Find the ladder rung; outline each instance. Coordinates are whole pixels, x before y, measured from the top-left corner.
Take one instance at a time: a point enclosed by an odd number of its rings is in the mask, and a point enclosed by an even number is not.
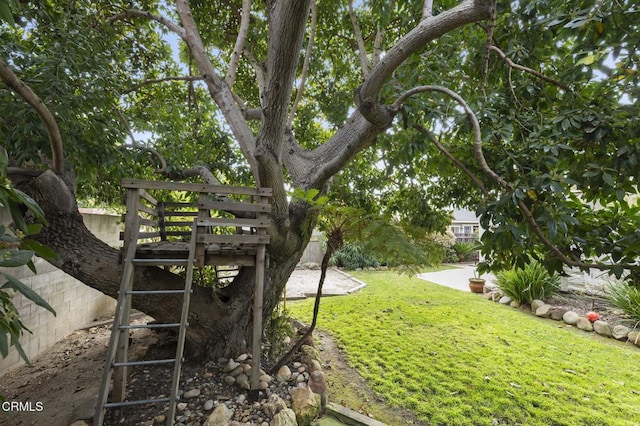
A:
[[[192,261],[188,259],[132,259],[133,264],[159,265],[185,265]]]
[[[151,324],[129,325],[123,325],[118,327],[118,329],[141,329],[162,328],[166,328],[179,327],[181,323],[165,323],[163,324]]]
[[[165,398],[152,399],[142,400],[129,401],[119,402],[104,403],[104,408],[113,408],[129,406],[138,405],[148,404],[152,403],[169,402],[171,398]]]
[[[186,293],[184,289],[180,290],[130,290],[126,292],[126,294],[131,295],[139,295],[160,294],[181,294]]]
[[[121,362],[117,363],[112,363],[113,367],[136,366],[151,365],[171,363],[173,363],[177,360],[174,358],[172,359],[160,359],[156,360],[138,361]]]

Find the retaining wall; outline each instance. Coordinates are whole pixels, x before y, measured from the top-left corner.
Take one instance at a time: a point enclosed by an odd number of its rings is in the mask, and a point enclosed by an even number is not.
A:
[[[61,339],[79,328],[96,320],[111,316],[115,308],[115,300],[87,286],[38,257],[34,262],[38,273],[34,274],[26,267],[2,269],[22,281],[46,300],[57,311],[55,317],[48,311],[38,306],[20,294],[14,298],[14,303],[20,313],[23,324],[32,331],[32,334],[25,332],[20,341],[30,359],[44,352]],[[94,235],[114,247],[119,245],[120,217],[95,210],[81,210],[85,223]],[[0,359],[0,377],[12,368],[23,364],[16,350],[12,347],[7,358]],[[4,223],[11,222],[7,212],[0,212],[0,220]]]

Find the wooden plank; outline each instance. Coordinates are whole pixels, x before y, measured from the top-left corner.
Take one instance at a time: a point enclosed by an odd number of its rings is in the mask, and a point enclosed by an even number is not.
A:
[[[181,211],[165,210],[164,214],[166,218],[167,217],[195,217],[198,215],[198,211]]]
[[[271,211],[271,204],[256,204],[245,202],[235,202],[213,201],[208,201],[200,201],[198,204],[201,209],[228,211],[255,212],[265,212],[267,213]]]
[[[387,426],[386,424],[354,411],[334,403],[329,402],[326,407],[326,412],[336,417],[341,421],[348,425],[361,426]]]
[[[141,204],[140,204],[138,208],[139,211],[146,213],[152,216],[157,217],[157,212],[156,208],[154,208]]]
[[[150,203],[155,206],[156,205],[158,204],[157,200],[153,197],[146,191],[143,189],[141,189],[140,193],[140,197],[144,199]]]
[[[139,222],[142,226],[157,227],[155,228],[159,227],[159,222],[156,220],[147,219],[143,218],[139,218]]]
[[[189,220],[191,221],[165,221],[164,224],[165,227],[187,227],[191,228],[193,225],[193,220]]]
[[[268,196],[272,195],[272,188],[266,188],[244,187],[237,186],[213,185],[197,183],[177,182],[151,181],[136,179],[122,179],[121,186],[125,188],[139,188],[161,190],[188,191],[206,193],[234,194],[245,195],[259,195]]]
[[[197,226],[211,227],[218,226],[244,227],[261,228],[268,228],[269,224],[269,221],[265,219],[258,219],[236,218],[225,218],[218,217],[204,220],[197,220]]]
[[[268,244],[271,238],[267,235],[255,235],[257,234],[249,235],[239,235],[235,234],[229,235],[206,234],[202,235],[198,235],[197,240],[198,243],[206,243],[229,244]]]

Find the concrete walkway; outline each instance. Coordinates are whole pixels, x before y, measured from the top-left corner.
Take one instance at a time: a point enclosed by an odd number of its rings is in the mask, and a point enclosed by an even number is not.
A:
[[[475,265],[469,264],[463,265],[448,265],[454,268],[435,272],[423,273],[418,275],[418,278],[437,284],[464,291],[469,292],[468,279],[474,276]],[[484,274],[480,277],[485,279],[487,285],[493,285],[495,282],[495,276],[491,274]]]
[[[286,288],[286,299],[291,300],[301,299],[307,297],[315,297],[321,272],[320,270],[300,269],[296,269],[292,274],[287,283]],[[323,287],[323,296],[334,296],[350,294],[366,286],[365,283],[353,277],[346,273],[334,268],[328,268]]]

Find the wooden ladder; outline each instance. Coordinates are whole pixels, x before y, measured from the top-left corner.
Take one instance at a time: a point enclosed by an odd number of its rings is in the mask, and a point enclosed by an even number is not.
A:
[[[166,425],[173,426],[177,401],[186,332],[194,268],[195,264],[197,232],[196,220],[194,220],[189,247],[188,259],[142,259],[136,258],[137,241],[140,233],[140,220],[137,214],[131,216],[131,222],[125,224],[125,248],[126,254],[115,315],[94,417],[94,426],[102,426],[107,409],[121,409],[128,406],[158,403],[169,403]],[[126,401],[126,385],[127,367],[166,364],[174,364],[170,397]],[[143,328],[179,328],[175,358],[140,361],[128,361],[129,330]],[[131,325],[130,318],[132,297],[138,295],[176,295],[183,294],[183,299],[180,323],[149,324]],[[186,273],[184,289],[172,290],[134,290],[134,267],[139,266],[172,266],[181,265],[186,266]],[[110,382],[113,375],[112,402],[107,402]],[[127,205],[128,212],[137,212],[138,205]],[[138,197],[129,197],[128,203],[137,201]],[[127,232],[128,227],[133,232]]]

